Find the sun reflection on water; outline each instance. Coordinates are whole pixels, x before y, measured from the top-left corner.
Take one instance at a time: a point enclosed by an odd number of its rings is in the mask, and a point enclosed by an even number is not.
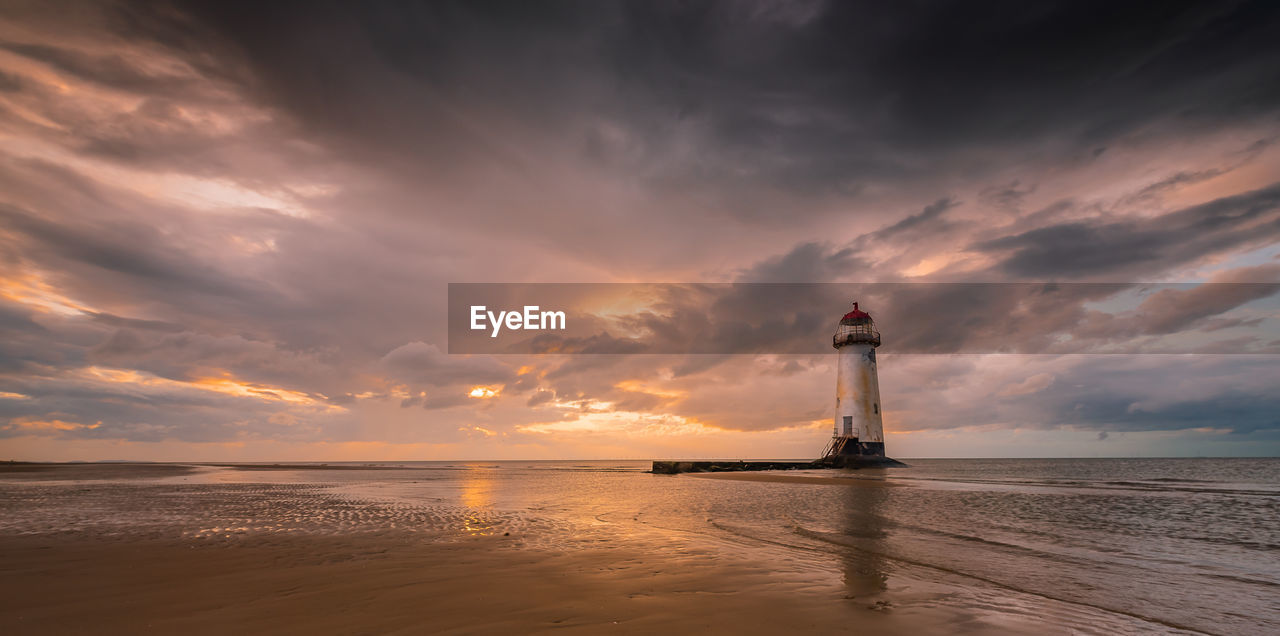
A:
[[[463,478],[460,497],[461,503],[469,509],[462,519],[462,532],[470,536],[488,536],[498,533],[495,524],[485,515],[480,514],[479,509],[487,508],[493,504],[493,491],[494,481],[489,468],[480,466],[468,466]]]

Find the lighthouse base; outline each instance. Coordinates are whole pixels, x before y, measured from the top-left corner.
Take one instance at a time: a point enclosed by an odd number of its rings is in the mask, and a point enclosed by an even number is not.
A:
[[[891,458],[879,456],[838,455],[836,456],[828,456],[816,461],[817,467],[824,468],[847,468],[851,469],[864,468],[876,468],[907,467],[907,464]]]
[[[907,464],[884,456],[884,442],[861,442],[855,437],[833,437],[821,459],[800,462],[792,461],[654,461],[651,473],[657,474],[673,474],[693,472],[755,471],[809,469],[841,469],[907,467]]]
[[[907,465],[896,460],[886,457],[883,442],[861,442],[856,438],[837,437],[833,439],[824,457],[816,461],[824,467],[847,468],[880,467],[901,467]]]

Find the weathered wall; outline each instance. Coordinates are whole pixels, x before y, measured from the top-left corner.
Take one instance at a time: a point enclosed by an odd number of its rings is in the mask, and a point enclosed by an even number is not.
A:
[[[853,424],[852,434],[862,442],[883,442],[883,427],[874,347],[868,344],[855,344],[842,347],[837,352],[837,401],[835,421],[837,430],[844,434],[844,418],[851,415]]]

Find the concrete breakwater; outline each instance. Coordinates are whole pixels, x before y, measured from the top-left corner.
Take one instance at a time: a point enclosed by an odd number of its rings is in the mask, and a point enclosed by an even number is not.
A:
[[[670,474],[708,472],[727,472],[845,468],[849,469],[903,467],[908,465],[890,458],[867,456],[851,456],[830,456],[815,460],[803,461],[673,461],[653,460],[651,472],[655,474]]]
[[[656,474],[671,474],[701,472],[763,471],[768,470],[787,470],[821,468],[821,462],[816,461],[669,461],[653,461],[652,472]]]

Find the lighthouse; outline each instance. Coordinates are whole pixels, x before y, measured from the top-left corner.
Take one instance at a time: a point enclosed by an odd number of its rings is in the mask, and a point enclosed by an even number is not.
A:
[[[902,465],[885,456],[882,415],[877,372],[876,349],[881,343],[881,338],[870,315],[860,309],[856,301],[852,310],[843,316],[833,337],[833,345],[837,352],[837,375],[835,417],[833,437],[822,462],[840,466],[877,465]]]
[[[684,472],[864,468],[907,467],[903,463],[887,457],[885,451],[876,357],[876,349],[881,343],[880,335],[870,315],[859,308],[855,301],[852,310],[841,318],[832,342],[837,352],[837,374],[835,424],[832,438],[821,458],[809,461],[653,461],[653,474],[675,474]]]

